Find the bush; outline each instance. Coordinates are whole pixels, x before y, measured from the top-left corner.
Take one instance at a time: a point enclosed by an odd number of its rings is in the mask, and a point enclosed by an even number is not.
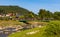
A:
[[[58,22],[51,22],[46,26],[45,33],[42,33],[47,37],[60,37],[60,23]]]

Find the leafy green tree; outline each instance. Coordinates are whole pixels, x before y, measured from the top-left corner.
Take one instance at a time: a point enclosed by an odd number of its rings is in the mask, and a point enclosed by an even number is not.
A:
[[[25,18],[32,20],[35,20],[37,17],[37,15],[32,12],[29,12],[29,13],[25,15]]]
[[[1,14],[5,13],[3,9],[0,9],[0,14]]]
[[[40,9],[38,14],[41,19],[42,20],[49,19],[53,18],[53,13],[49,11],[44,9]]]
[[[54,19],[56,20],[60,20],[60,12],[54,12]]]

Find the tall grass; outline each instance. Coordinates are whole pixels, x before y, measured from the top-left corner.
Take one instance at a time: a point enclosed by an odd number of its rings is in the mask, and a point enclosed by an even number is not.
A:
[[[60,37],[60,21],[52,21],[50,22],[48,23],[50,24],[46,24],[48,25],[41,27],[43,28],[36,28],[28,30],[22,31],[23,32],[18,32],[14,34],[12,34],[8,37]],[[25,34],[28,32],[35,31],[38,30],[40,31],[34,34],[30,35]]]

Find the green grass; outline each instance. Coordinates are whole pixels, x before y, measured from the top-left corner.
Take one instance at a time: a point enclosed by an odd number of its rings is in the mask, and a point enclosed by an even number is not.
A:
[[[19,32],[17,32],[14,34],[10,34],[9,37],[60,37],[60,21],[51,21],[50,23],[49,21],[47,25],[42,27],[43,28],[36,28],[23,31]],[[26,33],[34,31],[37,31],[38,30],[40,31],[34,34],[27,35]]]
[[[24,23],[16,21],[10,20],[8,21],[4,20],[0,20],[0,26],[8,26],[12,25],[10,26],[15,25],[20,25],[24,24]]]
[[[9,35],[9,37],[35,37],[40,36],[40,33],[41,35],[44,31],[43,27],[42,29],[40,28],[33,28],[35,29],[24,30],[26,31],[17,32],[14,34]],[[35,31],[39,31],[38,30],[40,31],[34,34],[25,34],[27,33]],[[41,31],[42,31],[42,32],[41,33]],[[38,34],[38,35],[37,36],[37,34]]]

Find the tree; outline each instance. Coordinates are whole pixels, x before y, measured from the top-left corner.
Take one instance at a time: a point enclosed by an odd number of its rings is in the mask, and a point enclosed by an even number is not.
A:
[[[0,14],[3,14],[1,15],[5,14],[6,15],[7,14],[5,10],[4,9],[0,9]]]
[[[53,17],[53,13],[49,11],[44,9],[40,9],[38,14],[41,19],[41,20],[50,19]]]
[[[37,16],[37,15],[32,12],[29,12],[29,13],[25,15],[25,17],[28,21],[28,19],[31,20],[35,20]]]
[[[43,14],[45,14],[45,10],[44,9],[40,9],[38,14],[41,19],[42,20],[43,20],[45,15]]]
[[[60,20],[60,12],[54,12],[54,19],[56,20]]]

